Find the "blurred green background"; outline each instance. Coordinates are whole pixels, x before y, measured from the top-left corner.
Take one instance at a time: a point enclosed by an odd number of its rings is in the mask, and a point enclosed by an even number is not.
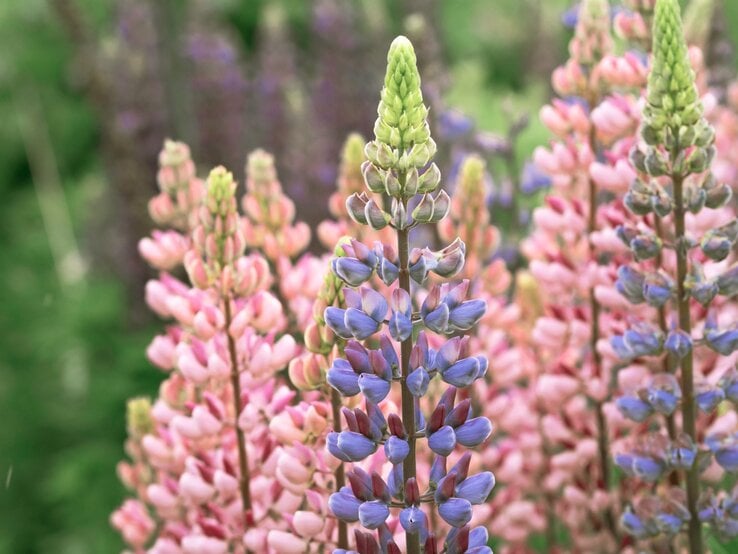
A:
[[[3,0],[0,4],[0,180],[0,492],[0,553],[20,554],[42,552],[69,554],[118,552],[122,545],[106,519],[125,494],[115,475],[115,465],[123,456],[125,399],[138,394],[154,395],[161,376],[145,359],[144,348],[160,325],[140,309],[141,278],[126,271],[137,264],[130,252],[120,248],[120,236],[137,232],[135,226],[114,216],[126,208],[112,192],[109,167],[119,153],[107,143],[105,114],[95,108],[95,98],[84,85],[91,59],[82,56],[58,14],[66,8],[76,8],[85,22],[91,52],[104,54],[117,30],[120,6],[164,2],[170,16],[181,17],[192,3],[173,0],[81,0],[74,2],[47,0]],[[565,57],[569,31],[560,23],[561,14],[570,3],[564,0],[454,0],[386,2],[384,10],[387,37],[402,31],[402,18],[415,10],[433,10],[449,85],[444,91],[444,101],[473,117],[480,129],[505,133],[504,104],[531,114],[531,123],[518,144],[521,157],[548,139],[535,114],[549,95],[546,74]],[[209,18],[234,39],[245,63],[255,58],[265,8],[280,6],[297,52],[311,47],[313,2],[297,0],[278,2],[233,0],[207,3]],[[114,80],[128,52],[124,49],[103,63]],[[353,77],[374,96],[381,85],[358,72]],[[738,1],[728,3],[730,28],[738,29]],[[155,175],[136,176],[153,192]],[[328,150],[324,164],[334,164],[339,152]],[[388,44],[372,44],[380,61]],[[177,118],[164,131],[177,137]],[[166,34],[159,21],[149,22],[154,30]],[[161,73],[148,76],[153,80],[167,78]],[[228,109],[215,102],[213,109]]]

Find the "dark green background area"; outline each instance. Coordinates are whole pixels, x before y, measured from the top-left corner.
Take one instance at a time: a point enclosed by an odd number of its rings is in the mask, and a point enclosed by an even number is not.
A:
[[[102,268],[91,267],[84,282],[63,286],[59,281],[18,125],[27,90],[39,95],[75,236],[83,252],[97,246],[87,230],[107,189],[98,147],[100,135],[93,112],[70,78],[72,51],[45,0],[1,0],[0,5],[0,223],[0,554],[96,554],[120,551],[121,543],[108,524],[109,513],[121,502],[124,492],[117,479],[114,466],[123,456],[125,400],[133,395],[154,395],[162,375],[145,360],[144,348],[159,326],[154,322],[132,326],[127,316],[125,295],[119,277]],[[504,131],[501,105],[505,100],[531,113],[533,123],[520,142],[522,156],[548,139],[537,119],[537,111],[548,95],[547,81],[524,64],[523,54],[533,40],[519,0],[448,0],[441,2],[442,35],[453,82],[447,101],[475,117],[482,129]],[[253,47],[260,9],[266,1],[220,1],[225,19],[236,29],[246,49]],[[551,37],[547,53],[553,64],[565,58],[568,33],[558,21],[567,1],[540,0],[546,4],[544,27]],[[299,47],[309,29],[307,1],[283,0]],[[110,0],[84,0],[79,2],[102,35],[110,25]],[[728,1],[730,27],[738,30],[738,2]],[[377,82],[366,85],[378,90]]]

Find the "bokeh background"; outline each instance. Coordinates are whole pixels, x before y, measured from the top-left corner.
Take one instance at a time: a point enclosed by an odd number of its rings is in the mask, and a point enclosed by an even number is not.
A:
[[[221,162],[241,177],[246,152],[260,145],[276,154],[283,186],[298,203],[300,219],[315,223],[327,215],[326,200],[332,188],[341,142],[349,131],[371,132],[387,47],[394,34],[407,33],[416,43],[428,97],[449,147],[447,165],[452,172],[457,146],[488,149],[498,201],[514,202],[524,159],[548,137],[537,119],[537,111],[549,96],[548,74],[565,58],[570,2],[565,0],[0,0],[0,336],[0,553],[109,553],[122,548],[106,519],[123,495],[114,467],[123,454],[125,399],[135,395],[153,395],[162,376],[145,361],[144,350],[157,325],[142,305],[142,288],[148,274],[136,255],[135,243],[150,227],[144,204],[155,190],[156,155],[165,136],[190,142],[201,173]],[[726,2],[728,38],[738,39],[738,2]]]

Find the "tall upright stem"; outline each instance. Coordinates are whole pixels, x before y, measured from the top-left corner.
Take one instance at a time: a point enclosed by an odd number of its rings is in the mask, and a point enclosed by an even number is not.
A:
[[[677,299],[679,327],[686,335],[691,336],[691,320],[689,296],[685,286],[688,270],[687,248],[684,243],[685,234],[685,211],[683,189],[683,177],[680,173],[672,176],[675,203],[674,212],[674,221],[676,234],[675,243],[677,262]],[[696,420],[694,396],[693,361],[693,355],[691,351],[681,359],[682,417],[683,431],[696,443]],[[697,505],[699,493],[699,471],[698,464],[694,463],[691,469],[686,472],[687,506],[690,513],[689,534],[690,554],[700,554],[704,551],[702,547],[701,524],[697,512]],[[672,161],[677,156],[672,155]]]
[[[413,345],[413,335],[401,343],[401,407],[403,424],[407,434],[410,450],[408,455],[403,462],[403,477],[405,481],[416,476],[416,433],[415,410],[415,399],[407,386],[406,381],[409,373],[410,358]],[[397,232],[399,259],[400,266],[399,271],[399,286],[410,295],[409,252],[409,232],[406,228]],[[418,533],[406,533],[406,554],[420,554],[420,538]],[[399,176],[400,183],[404,185],[404,175]]]
[[[677,437],[677,433],[674,413],[665,417],[668,435],[671,441],[675,441]],[[658,316],[659,326],[665,337],[668,332],[666,310],[664,306],[658,307]],[[675,365],[671,356],[668,353],[663,356],[662,367],[664,373],[672,373]],[[654,228],[659,239],[664,239],[663,232],[663,228],[660,216],[654,215]],[[670,483],[675,486],[679,486],[680,482],[679,472],[673,470],[669,475]],[[655,262],[658,268],[663,267],[663,257],[660,250]]]
[[[331,401],[333,424],[334,432],[340,432],[341,427],[340,418],[340,411],[342,404],[340,393],[335,388],[331,387]],[[337,547],[340,549],[348,550],[348,530],[346,521],[338,519],[338,538]],[[335,490],[340,491],[345,485],[345,472],[344,463],[339,463],[334,473],[335,481]]]
[[[231,297],[227,296],[224,300],[225,323],[231,367],[231,381],[233,393],[235,414],[234,427],[236,432],[239,460],[239,486],[241,495],[245,528],[250,527],[252,505],[249,486],[250,480],[250,474],[244,433],[237,423],[242,409],[240,378],[235,340],[231,335],[229,331],[232,322]]]
[[[595,401],[598,453],[601,476],[601,487],[605,492],[609,492],[611,485],[611,471],[608,429],[602,401],[598,399]],[[602,379],[602,360],[597,347],[600,336],[600,319],[601,307],[596,297],[594,285],[589,291],[590,311],[590,348],[595,377]],[[592,235],[597,229],[597,187],[595,181],[590,177],[588,190],[589,200],[588,231],[590,256],[596,263],[596,251],[591,239]],[[619,535],[615,517],[611,508],[607,507],[604,514],[606,525],[615,542],[619,545]],[[596,136],[596,130],[593,124],[589,137],[590,146],[593,153],[598,151],[598,142]],[[595,106],[597,101],[594,97],[590,102],[590,106]]]

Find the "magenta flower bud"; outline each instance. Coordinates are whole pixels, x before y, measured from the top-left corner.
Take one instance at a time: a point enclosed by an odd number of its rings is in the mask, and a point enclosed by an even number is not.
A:
[[[406,434],[404,426],[401,419],[398,414],[390,413],[387,419],[388,426],[390,433],[398,438],[405,439],[407,435]]]
[[[445,424],[436,431],[429,435],[428,440],[428,446],[433,452],[441,456],[447,456],[455,449],[457,438],[453,428]]]
[[[383,501],[371,501],[360,504],[358,513],[360,522],[363,527],[374,530],[380,527],[386,520],[389,516],[389,508]]]
[[[364,373],[358,376],[358,385],[365,398],[376,405],[386,397],[390,390],[391,383],[374,374]]]
[[[391,498],[386,484],[382,478],[380,474],[375,471],[371,473],[372,493],[374,498],[385,502],[389,502]]]
[[[337,445],[339,450],[344,453],[347,458],[351,461],[361,461],[376,451],[377,446],[375,442],[362,434],[351,431],[342,431],[338,437]]]
[[[445,425],[449,425],[455,428],[466,422],[471,413],[471,403],[470,399],[466,399],[461,402],[452,409],[445,418],[444,423]]]
[[[373,492],[372,478],[366,471],[356,466],[352,471],[348,472],[347,475],[353,494],[360,500],[365,501],[374,499]]]
[[[442,519],[453,527],[460,528],[468,524],[472,516],[472,506],[470,502],[461,498],[450,498],[438,506],[438,512]]]
[[[349,397],[354,396],[360,392],[359,380],[359,376],[346,360],[336,359],[327,373],[326,377],[329,384],[343,395]]]
[[[362,503],[356,498],[348,487],[343,487],[339,492],[331,494],[328,502],[329,508],[336,517],[347,522],[355,522],[359,520],[359,508]]]
[[[473,505],[485,503],[495,484],[495,478],[491,472],[483,472],[476,475],[466,478],[456,487],[455,496],[468,500]]]
[[[406,458],[410,450],[408,442],[393,435],[388,438],[384,446],[385,457],[393,464],[399,464]]]
[[[462,445],[469,448],[477,446],[486,440],[492,432],[492,423],[485,417],[478,417],[470,419],[465,423],[455,429],[456,440]]]

